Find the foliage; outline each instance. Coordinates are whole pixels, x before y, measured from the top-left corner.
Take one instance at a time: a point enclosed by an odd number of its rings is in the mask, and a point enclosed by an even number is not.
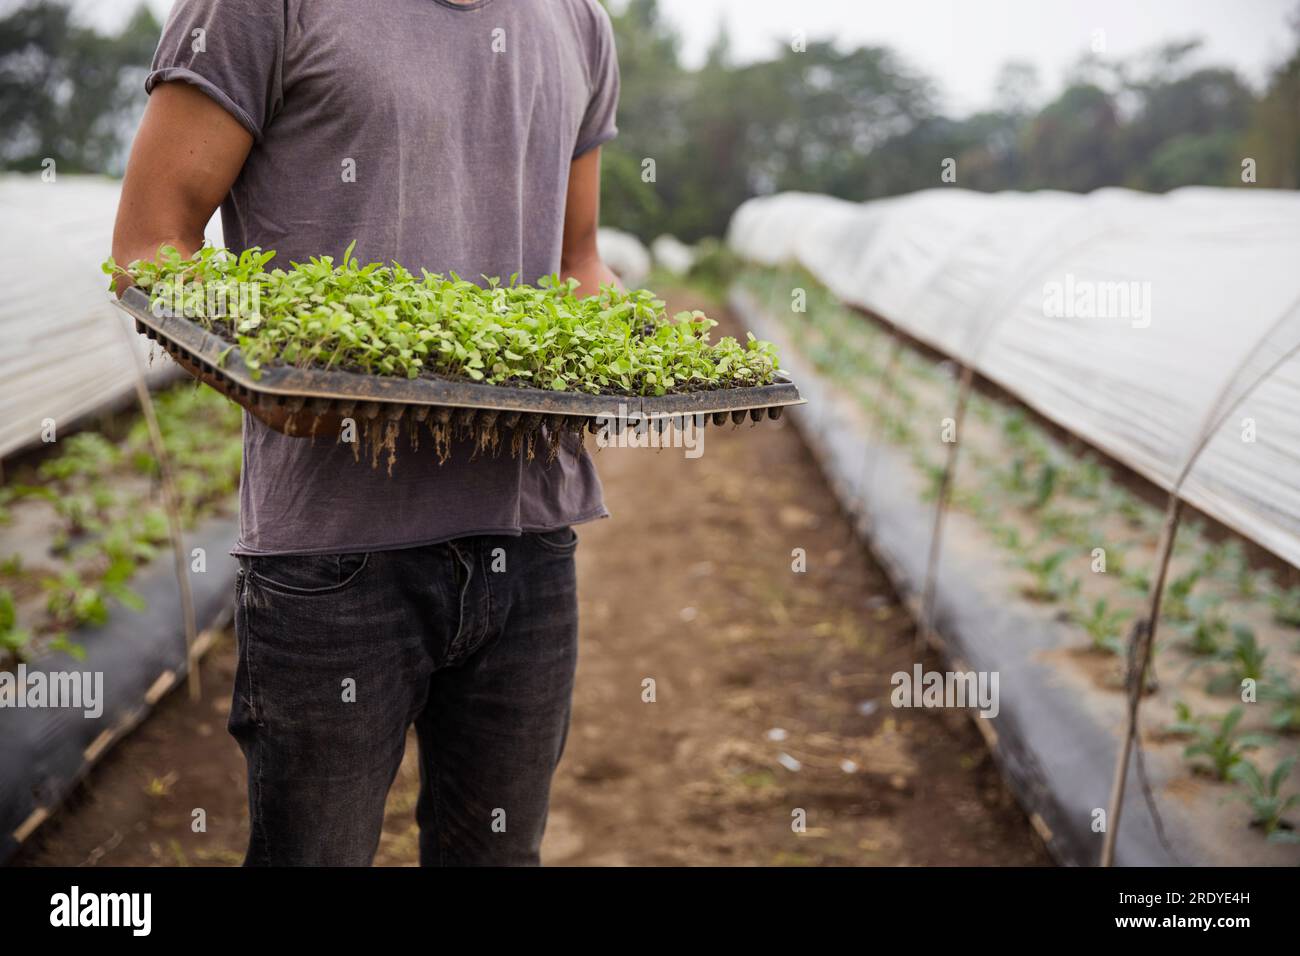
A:
[[[988,191],[1043,188],[1083,190],[1117,185],[1160,191],[1186,185],[1241,185],[1241,158],[1256,159],[1258,185],[1300,188],[1300,29],[1288,59],[1272,71],[1258,97],[1234,70],[1195,63],[1199,41],[1175,42],[1119,60],[1085,54],[1069,72],[1064,89],[1046,101],[1034,67],[1013,60],[1003,65],[994,102],[964,118],[944,115],[933,81],[890,48],[812,40],[798,53],[783,38],[758,62],[734,62],[726,27],[720,29],[701,66],[690,70],[681,62],[682,37],[657,0],[609,0],[621,70],[620,135],[603,148],[602,209],[606,222],[647,240],[666,232],[690,242],[724,234],[732,211],[746,198],[780,189],[819,192],[859,201],[935,186],[941,157],[955,158],[961,187]],[[0,20],[0,127],[6,130],[0,166],[35,172],[44,156],[58,159],[61,170],[120,173],[129,136],[144,99],[142,82],[160,27],[144,6],[117,35],[107,35],[77,23],[66,0],[28,0]]]
[[[51,543],[51,555],[61,559],[59,567],[29,567],[15,554],[0,562],[0,661],[30,657],[37,648],[84,657],[84,650],[69,639],[66,632],[78,627],[102,625],[109,618],[115,604],[138,608],[142,605],[128,584],[140,565],[154,558],[169,539],[168,521],[161,507],[153,502],[149,484],[134,479],[135,474],[156,478],[158,469],[145,422],[139,417],[116,445],[106,434],[82,432],[60,439],[54,454],[31,471],[35,483],[14,482],[0,489],[7,503],[38,499],[63,521]],[[154,399],[163,438],[171,456],[184,522],[189,526],[229,498],[237,486],[242,457],[239,409],[209,388],[186,386],[161,391]],[[44,599],[41,609],[22,607],[31,619],[20,623],[16,595],[27,592]]]
[[[1218,652],[1214,659],[1226,665],[1225,671],[1212,679],[1207,688],[1211,693],[1228,693],[1237,691],[1245,680],[1260,681],[1265,675],[1265,661],[1268,651],[1259,644],[1253,631],[1244,625],[1235,625],[1233,629],[1234,639],[1232,644]]]
[[[30,0],[0,19],[0,128],[6,132],[0,143],[0,168],[40,171],[43,158],[55,158],[60,172],[114,172],[120,168],[133,119],[144,103],[143,79],[159,36],[160,24],[143,2],[119,34],[109,37],[78,23],[70,4],[59,0]]]
[[[1033,583],[1023,591],[1026,596],[1036,600],[1056,602],[1068,597],[1073,597],[1079,590],[1079,580],[1066,577],[1064,570],[1064,562],[1072,553],[1067,549],[1063,549],[1039,558],[1024,556],[1019,559],[1020,567],[1031,575]]]
[[[1084,605],[1074,613],[1074,619],[1087,633],[1094,649],[1120,655],[1124,648],[1122,633],[1124,623],[1133,616],[1130,612],[1119,609],[1111,608],[1107,600],[1099,597],[1089,605]]]
[[[499,384],[617,394],[652,394],[768,384],[778,363],[772,346],[751,336],[745,346],[728,336],[710,344],[708,330],[717,324],[697,310],[666,317],[663,302],[646,290],[625,292],[609,286],[587,298],[575,296],[577,281],[545,277],[537,287],[488,279],[485,286],[424,270],[419,278],[399,265],[359,264],[348,248],[339,266],[327,255],[285,270],[264,268],[274,254],[250,248],[238,256],[207,246],[186,260],[173,247],[163,247],[158,262],[137,261],[124,270],[108,259],[103,268],[111,275],[126,273],[151,295],[154,303],[183,302],[186,314],[238,344],[244,362],[253,370],[276,363],[414,378],[435,375]]]
[[[30,641],[31,635],[29,631],[19,627],[14,599],[10,591],[0,587],[0,653],[20,654]]]
[[[1267,735],[1238,733],[1237,726],[1244,715],[1242,707],[1236,707],[1221,717],[1193,716],[1186,704],[1179,702],[1177,706],[1178,718],[1169,729],[1174,733],[1190,735],[1194,740],[1184,748],[1184,757],[1197,763],[1220,780],[1228,780],[1233,768],[1244,760],[1247,752],[1270,743]]]
[[[1252,808],[1252,824],[1263,829],[1265,835],[1276,842],[1297,842],[1297,835],[1282,817],[1288,810],[1300,804],[1300,795],[1294,794],[1284,797],[1281,792],[1282,785],[1289,776],[1296,761],[1293,756],[1280,762],[1267,778],[1250,760],[1242,759],[1230,768],[1229,776],[1243,785],[1246,791],[1239,796]]]

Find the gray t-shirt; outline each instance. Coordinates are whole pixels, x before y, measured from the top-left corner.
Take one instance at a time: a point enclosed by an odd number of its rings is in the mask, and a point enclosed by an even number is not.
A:
[[[611,23],[596,0],[303,0],[178,0],[168,19],[145,88],[167,81],[191,82],[223,106],[255,136],[255,144],[222,209],[225,243],[235,251],[255,245],[278,253],[274,266],[328,253],[338,261],[351,241],[360,261],[396,261],[412,269],[534,281],[559,270],[567,179],[572,159],[614,137],[619,80]],[[555,462],[509,456],[472,458],[469,445],[458,445],[443,465],[427,441],[414,453],[403,442],[391,474],[332,438],[285,437],[245,414],[240,538],[236,554],[355,552],[416,546],[471,534],[549,530],[607,515],[591,458],[567,437]]]

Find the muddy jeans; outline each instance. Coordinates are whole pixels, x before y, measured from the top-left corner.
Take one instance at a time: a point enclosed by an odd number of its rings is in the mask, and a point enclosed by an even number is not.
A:
[[[568,528],[539,534],[470,537],[432,546],[357,555],[241,557],[236,617],[239,656],[229,726],[247,760],[251,834],[245,865],[370,865],[379,843],[387,795],[403,757],[408,727],[414,724],[418,739],[420,787],[416,809],[421,865],[536,865],[547,814],[550,782],[565,745],[577,652],[576,535]]]

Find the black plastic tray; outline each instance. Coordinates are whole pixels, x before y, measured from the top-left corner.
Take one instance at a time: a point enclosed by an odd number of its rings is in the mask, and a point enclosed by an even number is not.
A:
[[[422,422],[431,416],[445,421],[454,411],[461,422],[477,413],[509,427],[528,417],[543,416],[567,418],[570,425],[596,427],[596,419],[646,421],[698,415],[715,424],[779,418],[784,408],[805,403],[793,382],[783,373],[770,385],[717,389],[661,396],[594,395],[533,388],[478,384],[437,377],[410,379],[287,366],[263,367],[256,379],[244,362],[238,348],[185,317],[153,314],[147,294],[131,287],[116,304],[134,318],[137,330],[171,353],[209,371],[213,386],[241,404],[288,406],[292,410]]]

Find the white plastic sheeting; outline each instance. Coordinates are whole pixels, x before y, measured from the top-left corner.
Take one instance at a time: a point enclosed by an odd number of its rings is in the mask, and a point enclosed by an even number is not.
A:
[[[664,234],[657,237],[650,245],[650,251],[655,264],[674,275],[683,276],[691,269],[696,257],[695,250],[670,234]]]
[[[728,241],[742,257],[763,264],[799,263],[845,302],[869,310],[926,344],[973,367],[1053,421],[1295,565],[1300,565],[1300,299],[1300,194],[1282,191],[1196,187],[1157,196],[1112,188],[1084,195],[1050,192],[985,194],[940,188],[861,204],[794,192],[749,200],[733,216]],[[1205,448],[1183,482],[1185,468],[1203,443]]]
[[[133,388],[136,366],[117,327],[130,321],[110,303],[101,263],[109,254],[120,183],[104,177],[61,175],[47,183],[37,174],[0,176],[0,456],[41,440],[44,420],[53,419],[57,431],[79,417],[115,402]],[[151,366],[162,374],[172,363],[161,353]],[[132,332],[130,338],[143,355],[148,351],[148,341]],[[220,233],[215,220],[208,237],[220,243]]]
[[[639,287],[649,274],[652,265],[650,253],[639,239],[632,234],[611,228],[600,228],[597,234],[597,244],[599,253],[602,259],[618,276],[627,287]]]

